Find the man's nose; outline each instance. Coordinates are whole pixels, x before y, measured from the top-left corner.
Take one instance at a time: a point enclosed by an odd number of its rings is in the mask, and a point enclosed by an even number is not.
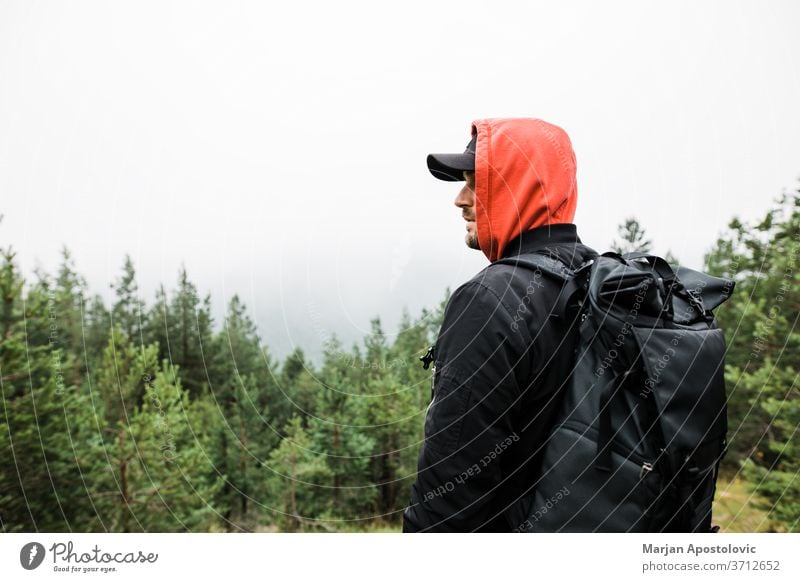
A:
[[[471,193],[468,187],[465,185],[459,192],[455,199],[454,203],[457,207],[461,208],[470,206]]]

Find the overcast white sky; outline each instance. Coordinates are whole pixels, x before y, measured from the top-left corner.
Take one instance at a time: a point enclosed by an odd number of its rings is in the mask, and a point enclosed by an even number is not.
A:
[[[296,344],[314,354],[333,331],[349,343],[367,332],[369,318],[379,314],[392,332],[405,305],[414,313],[441,300],[446,286],[455,288],[487,264],[482,254],[463,246],[464,223],[452,203],[459,186],[431,178],[424,157],[430,151],[463,151],[475,117],[538,116],[563,126],[573,139],[579,170],[578,230],[585,243],[606,251],[625,215],[638,216],[660,254],[670,250],[686,265],[702,269],[702,256],[734,214],[749,220],[761,216],[783,189],[795,186],[800,172],[800,4],[796,2],[430,2],[417,6],[408,2],[291,2],[279,7],[270,2],[4,2],[0,3],[0,214],[0,245],[14,245],[26,275],[38,264],[54,272],[62,244],[71,249],[92,290],[109,297],[126,252],[134,258],[144,298],[151,304],[158,282],[173,286],[182,260],[202,293],[211,292],[218,322],[232,293],[242,295],[272,352],[282,357]]]

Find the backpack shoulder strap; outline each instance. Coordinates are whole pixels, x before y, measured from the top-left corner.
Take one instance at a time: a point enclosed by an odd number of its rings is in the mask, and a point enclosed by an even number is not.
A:
[[[548,254],[533,252],[497,260],[494,264],[504,264],[540,272],[564,285],[557,302],[553,316],[566,318],[568,309],[574,304],[574,300],[578,294],[584,294],[588,283],[588,278],[594,259],[590,258],[574,269],[571,268],[562,261]]]

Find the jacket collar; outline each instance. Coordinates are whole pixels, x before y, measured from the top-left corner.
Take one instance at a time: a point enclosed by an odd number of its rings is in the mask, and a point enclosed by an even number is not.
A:
[[[578,236],[576,225],[571,223],[560,223],[540,226],[523,232],[511,241],[508,244],[504,250],[502,258],[533,252],[537,250],[552,244],[583,244]]]

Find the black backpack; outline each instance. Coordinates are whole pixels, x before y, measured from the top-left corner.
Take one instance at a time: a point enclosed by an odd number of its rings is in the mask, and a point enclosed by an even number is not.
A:
[[[711,276],[682,266],[674,269],[662,258],[647,254],[607,252],[592,258],[573,271],[552,255],[532,253],[497,261],[542,272],[564,283],[554,315],[564,318],[572,331],[564,341],[574,341],[574,365],[559,393],[561,400],[555,424],[543,449],[540,475],[527,494],[507,514],[517,532],[715,532],[719,528],[711,525],[711,511],[719,465],[726,451],[727,420],[724,375],[725,340],[711,312],[734,292],[734,281]]]

